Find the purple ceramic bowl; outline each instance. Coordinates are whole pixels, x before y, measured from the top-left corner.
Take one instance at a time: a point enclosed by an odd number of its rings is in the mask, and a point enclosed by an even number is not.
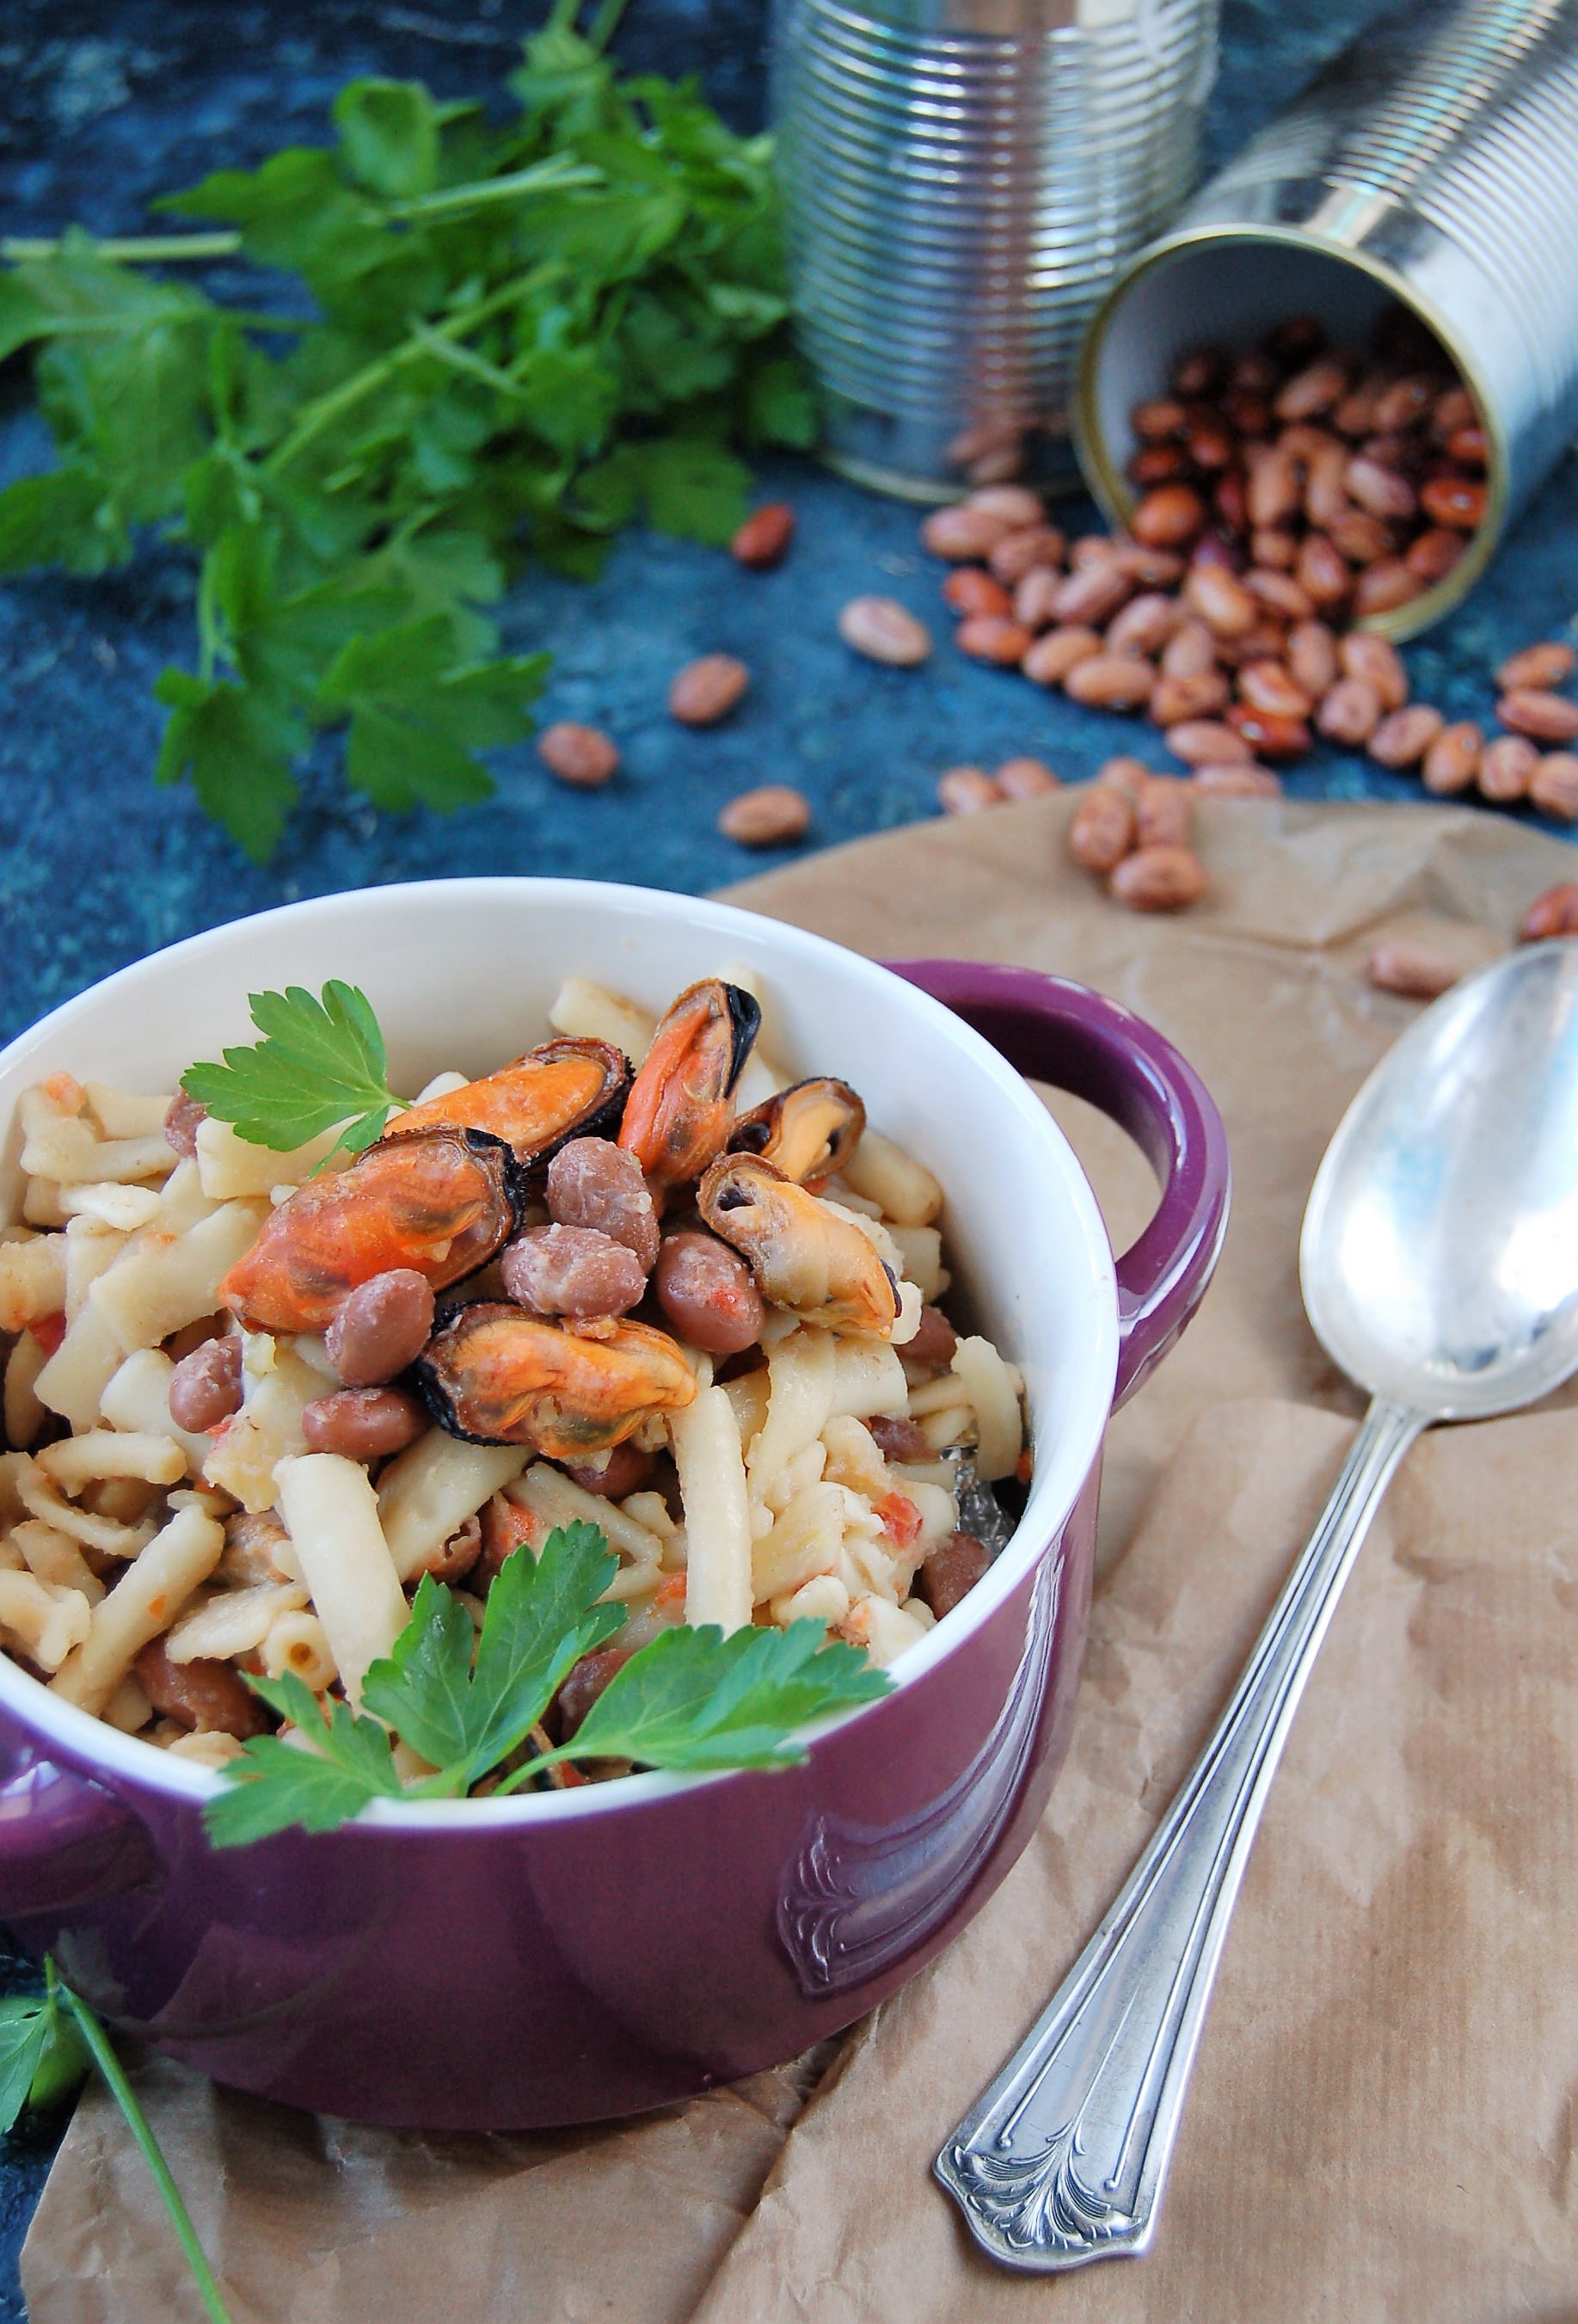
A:
[[[890,1697],[816,1733],[802,1767],[693,1779],[651,1775],[541,1798],[377,1808],[340,1832],[212,1851],[200,1814],[217,1777],[93,1721],[0,1657],[0,1915],[112,2022],[218,2080],[294,2105],[390,2124],[499,2129],[585,2121],[654,2107],[793,2056],[870,2010],[936,1954],[992,1895],[1030,1836],[1065,1751],[1085,1633],[1104,1421],[1182,1331],[1204,1290],[1225,1229],[1230,1171],[1220,1118],[1190,1066],[1132,1013],[1075,984],[1004,967],[916,961],[885,970],[795,929],[695,899],[572,881],[438,882],[317,900],[217,930],[138,964],[60,1010],[0,1056],[0,1120],[23,1088],[54,1068],[153,1090],[246,1031],[247,991],[347,976],[367,990],[388,1033],[397,1086],[451,1065],[480,1071],[536,1039],[560,974],[587,974],[655,1009],[688,981],[745,961],[767,994],[764,1047],[789,1070],[840,1073],[863,1092],[874,1122],[932,1165],[949,1191],[948,1246],[976,1317],[1026,1373],[1036,1454],[1034,1484],[1016,1536],[967,1601],[897,1663]],[[1084,1175],[1021,1073],[1078,1093],[1117,1119],[1145,1148],[1163,1188],[1153,1222],[1115,1268]]]

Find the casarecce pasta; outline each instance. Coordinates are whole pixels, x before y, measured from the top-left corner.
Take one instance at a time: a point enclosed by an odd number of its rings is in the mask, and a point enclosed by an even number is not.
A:
[[[859,1094],[830,1077],[789,1083],[755,1043],[761,1011],[750,973],[734,966],[687,990],[660,1019],[583,976],[566,980],[540,1046],[482,1080],[440,1074],[353,1161],[328,1132],[287,1153],[258,1147],[180,1094],[143,1094],[56,1074],[21,1100],[23,1203],[0,1240],[5,1452],[0,1456],[0,1641],[43,1685],[145,1741],[217,1766],[272,1722],[243,1676],[291,1672],[355,1705],[369,1664],[390,1650],[424,1573],[452,1586],[476,1621],[503,1559],[580,1517],[600,1524],[620,1564],[607,1594],[625,1609],[624,1628],[570,1675],[553,1718],[582,1717],[601,1682],[665,1625],[817,1622],[886,1665],[920,1639],[985,1571],[992,1547],[960,1525],[961,1462],[985,1485],[1028,1473],[1020,1377],[987,1338],[959,1335],[945,1315],[944,1190],[922,1163],[867,1125]]]

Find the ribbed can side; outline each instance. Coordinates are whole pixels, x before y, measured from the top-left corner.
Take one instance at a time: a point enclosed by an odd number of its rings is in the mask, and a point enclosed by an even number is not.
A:
[[[1119,263],[1175,210],[1196,176],[1201,109],[1214,56],[1215,0],[1146,0],[1099,24],[1060,23],[1012,35],[906,30],[830,0],[782,0],[775,29],[774,106],[790,262],[802,343],[828,395],[834,450],[872,471],[886,466],[918,487],[955,488],[972,442],[990,438],[1001,450],[1018,435],[1060,440],[1079,337]]]

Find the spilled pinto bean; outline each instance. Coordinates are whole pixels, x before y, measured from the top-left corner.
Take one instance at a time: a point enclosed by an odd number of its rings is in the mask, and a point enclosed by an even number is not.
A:
[[[637,1157],[609,1139],[585,1138],[571,1140],[553,1157],[547,1171],[546,1199],[551,1220],[559,1224],[595,1231],[631,1250],[644,1273],[650,1273],[658,1255],[660,1228],[651,1196]]]
[[[337,1454],[365,1463],[392,1454],[412,1442],[426,1428],[426,1416],[416,1397],[385,1386],[340,1389],[308,1404],[301,1414],[301,1431],[310,1451]]]
[[[1135,803],[1113,785],[1098,783],[1090,787],[1081,798],[1069,828],[1068,847],[1073,859],[1085,869],[1097,873],[1109,873],[1134,844],[1136,822]]]
[[[766,1319],[766,1304],[746,1262],[715,1236],[687,1231],[666,1238],[660,1251],[653,1283],[659,1305],[681,1339],[706,1352],[720,1355],[735,1354],[757,1342]]]
[[[1529,942],[1578,934],[1578,882],[1564,882],[1540,894],[1527,908],[1520,924],[1519,934],[1521,941]]]
[[[646,1272],[631,1249],[598,1230],[557,1223],[528,1230],[506,1247],[499,1261],[501,1280],[509,1296],[533,1314],[586,1319],[625,1314],[640,1301],[646,1288]]]
[[[243,1398],[242,1364],[243,1348],[239,1334],[208,1341],[182,1359],[171,1374],[167,1406],[175,1426],[198,1434],[211,1431],[239,1410]]]
[[[395,1268],[372,1278],[349,1293],[328,1327],[325,1337],[328,1355],[342,1382],[348,1387],[376,1386],[390,1380],[414,1360],[432,1333],[435,1307],[433,1291],[424,1277],[412,1268]]]
[[[268,1732],[272,1725],[265,1708],[228,1663],[205,1657],[181,1663],[171,1660],[162,1636],[144,1646],[133,1660],[133,1674],[155,1712],[192,1731],[226,1733],[244,1741]]]

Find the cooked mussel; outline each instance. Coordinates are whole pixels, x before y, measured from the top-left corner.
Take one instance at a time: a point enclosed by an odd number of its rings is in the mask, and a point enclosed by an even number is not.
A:
[[[761,1157],[728,1153],[711,1165],[697,1192],[697,1207],[707,1226],[744,1257],[766,1298],[798,1314],[803,1321],[839,1332],[890,1337],[899,1313],[894,1284],[876,1249],[859,1227]]]
[[[863,1101],[845,1082],[823,1076],[804,1081],[781,1091],[737,1121],[728,1145],[732,1152],[754,1154],[773,1164],[784,1176],[817,1194],[844,1168],[858,1144],[866,1122]]]
[[[536,1167],[573,1137],[613,1131],[631,1082],[631,1065],[620,1050],[598,1039],[565,1038],[540,1046],[502,1070],[395,1115],[386,1129],[385,1138],[405,1138],[437,1126],[472,1128],[490,1134],[508,1143],[519,1161]]]
[[[620,1320],[599,1337],[584,1336],[505,1303],[488,1302],[465,1308],[434,1337],[414,1370],[419,1391],[436,1420],[448,1433],[475,1443],[527,1444],[549,1459],[577,1461],[624,1442],[652,1415],[683,1408],[695,1398],[696,1379],[678,1347],[668,1334],[646,1325]]]
[[[751,994],[717,978],[695,983],[678,997],[660,1020],[626,1102],[618,1144],[635,1155],[655,1193],[694,1180],[725,1147],[735,1120],[733,1095],[761,1024],[761,1007]]]
[[[474,1129],[435,1127],[377,1143],[343,1171],[307,1181],[267,1218],[255,1242],[219,1284],[218,1296],[249,1329],[278,1333],[326,1328],[348,1292],[392,1268],[413,1268],[438,1291],[483,1266],[515,1233],[524,1196],[524,1176],[506,1143]]]

